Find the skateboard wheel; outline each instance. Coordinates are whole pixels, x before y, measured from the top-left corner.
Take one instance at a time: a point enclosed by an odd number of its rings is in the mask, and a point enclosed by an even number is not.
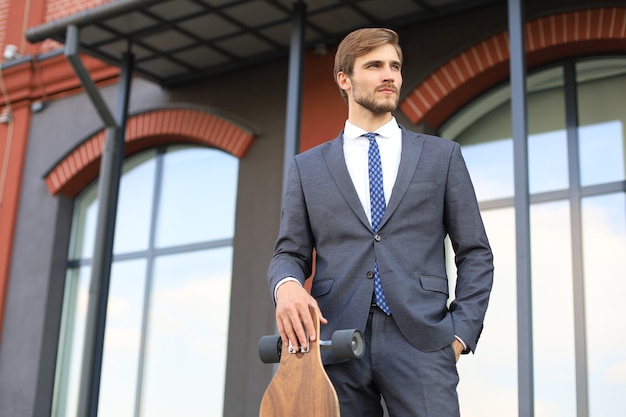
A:
[[[342,359],[360,358],[363,356],[365,348],[365,342],[361,331],[354,329],[347,330],[338,330],[333,333],[331,341],[331,348],[333,353],[337,358]]]
[[[280,362],[281,353],[282,349],[282,341],[279,335],[267,335],[261,337],[259,341],[258,348],[258,353],[260,358],[263,363],[276,363]]]

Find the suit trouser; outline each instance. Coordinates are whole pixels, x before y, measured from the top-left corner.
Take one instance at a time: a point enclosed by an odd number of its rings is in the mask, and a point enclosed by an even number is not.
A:
[[[392,317],[387,315],[376,307],[372,307],[364,334],[366,349],[363,358],[326,366],[326,370],[338,394],[342,417],[383,417],[383,409],[381,405],[381,395],[384,400],[390,417],[454,417],[459,416],[458,398],[456,389],[459,381],[454,351],[451,346],[432,352],[424,352],[415,348],[406,340],[397,327]]]

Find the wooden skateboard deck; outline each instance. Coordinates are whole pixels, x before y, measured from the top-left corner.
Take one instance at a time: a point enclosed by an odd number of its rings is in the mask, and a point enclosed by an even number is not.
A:
[[[317,339],[310,343],[309,351],[305,353],[289,353],[289,343],[283,343],[281,356],[278,368],[263,396],[259,413],[259,417],[340,417],[340,409],[336,392],[322,365],[319,339],[320,329],[320,322],[314,309],[310,308],[312,318],[316,326]]]

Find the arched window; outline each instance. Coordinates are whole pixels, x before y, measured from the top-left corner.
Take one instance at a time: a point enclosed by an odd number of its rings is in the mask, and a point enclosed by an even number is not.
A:
[[[186,146],[171,146],[146,151],[125,160],[121,179],[108,306],[98,415],[102,417],[196,415],[221,415],[223,405],[235,214],[238,174],[238,159],[218,149]],[[96,224],[97,184],[93,184],[76,197],[55,384],[53,416],[74,416],[77,408],[91,261]]]
[[[626,329],[621,318],[626,317],[626,304],[619,301],[626,292],[626,275],[622,260],[626,250],[626,105],[622,92],[626,91],[626,58],[606,57],[566,62],[534,72],[527,78],[529,179],[530,197],[534,382],[535,411],[541,416],[572,416],[581,407],[588,408],[579,415],[602,416],[619,416],[626,385],[626,350],[617,347],[626,345]],[[474,183],[495,257],[495,277],[493,294],[476,360],[459,362],[472,386],[460,384],[461,402],[469,416],[517,415],[517,359],[514,194],[514,163],[509,86],[505,85],[486,94],[453,117],[441,130],[441,134],[460,143]],[[489,391],[490,401],[480,400]]]

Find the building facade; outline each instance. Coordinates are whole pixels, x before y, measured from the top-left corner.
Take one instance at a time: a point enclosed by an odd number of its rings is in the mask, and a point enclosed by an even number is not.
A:
[[[93,407],[99,416],[255,416],[274,368],[259,361],[256,345],[261,335],[274,333],[274,309],[265,277],[279,223],[283,174],[292,145],[299,152],[338,136],[348,111],[331,76],[335,48],[342,35],[359,26],[386,25],[399,32],[404,53],[403,92],[396,119],[410,129],[434,133],[460,143],[474,183],[495,258],[494,288],[478,352],[459,361],[461,410],[463,416],[620,416],[621,397],[626,389],[626,306],[619,301],[626,288],[626,273],[619,260],[626,251],[626,2],[620,1],[478,1],[305,2],[305,41],[298,108],[293,106],[293,68],[289,57],[292,2],[181,0],[134,1],[0,0],[0,47],[5,52],[0,71],[0,417],[81,415],[78,410]],[[81,36],[91,36],[93,48],[112,54],[126,47],[115,44],[113,27],[133,28],[137,72],[129,80],[118,63],[81,51],[80,60],[88,81],[71,60],[70,37],[29,42],[26,32],[53,23],[68,24],[75,15],[85,23]],[[111,150],[106,108],[124,121],[120,177],[108,223],[102,221],[100,204],[107,184],[102,174]],[[511,65],[515,53],[512,20],[522,22],[525,74],[521,110]],[[93,280],[102,227],[111,226],[111,256],[103,282]],[[99,324],[90,320],[96,294],[106,301],[106,321]],[[175,33],[150,33],[150,20],[180,29]],[[298,142],[286,142],[295,108]],[[95,377],[99,381],[97,395],[86,395]],[[203,74],[176,69],[199,68],[210,61]],[[177,38],[190,38],[191,46],[177,47]],[[523,147],[519,148],[518,126],[523,126]],[[252,60],[245,57],[248,49],[260,52]],[[452,261],[449,273],[452,287],[455,275]],[[239,32],[256,36],[238,40]]]

